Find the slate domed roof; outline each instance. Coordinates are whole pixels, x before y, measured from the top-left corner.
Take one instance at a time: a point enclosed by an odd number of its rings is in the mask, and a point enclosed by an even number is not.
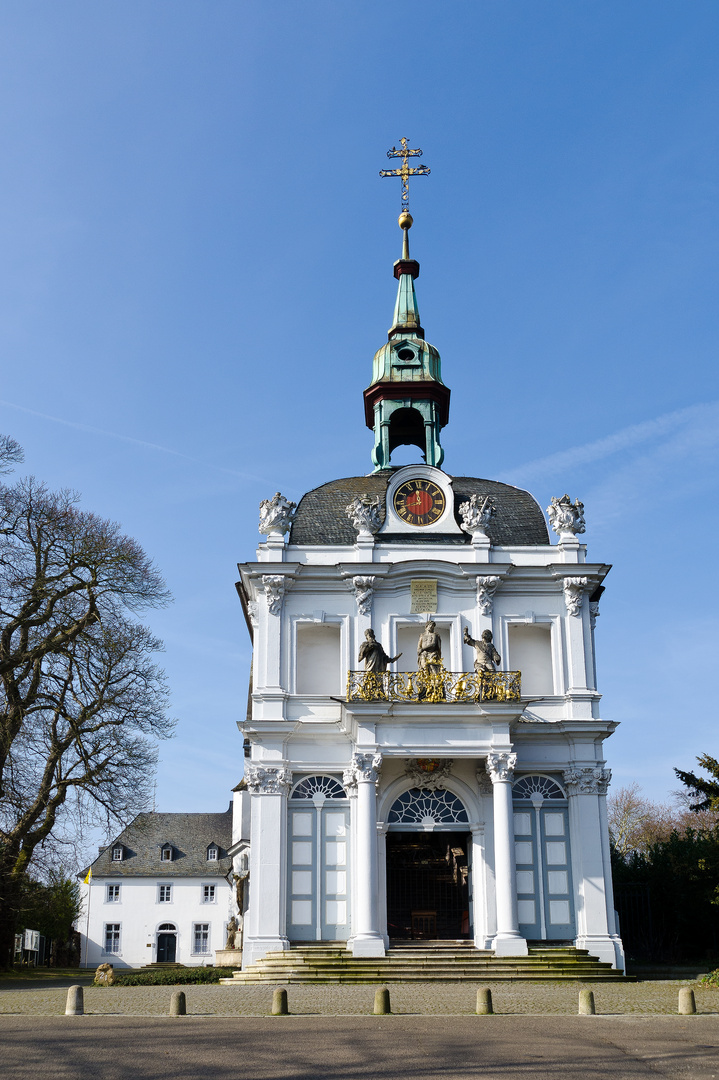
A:
[[[299,502],[290,535],[290,544],[304,545],[353,545],[357,536],[346,514],[346,506],[356,495],[380,495],[380,515],[383,523],[385,518],[385,497],[392,470],[384,470],[370,475],[333,480],[305,494]],[[491,495],[497,510],[487,531],[492,542],[499,545],[512,546],[546,545],[550,543],[545,517],[537,502],[528,492],[500,482],[470,477],[454,477],[455,515],[459,523],[458,506],[472,495]],[[441,536],[411,536],[386,533],[379,538],[383,542],[421,543],[442,542],[460,544],[472,542],[469,534]]]

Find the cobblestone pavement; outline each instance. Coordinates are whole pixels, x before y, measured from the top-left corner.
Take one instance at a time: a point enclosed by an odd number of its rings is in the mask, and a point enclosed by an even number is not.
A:
[[[709,988],[687,979],[620,984],[586,983],[492,982],[491,988],[495,1012],[502,1014],[576,1015],[580,986],[594,990],[597,1013],[607,1015],[642,1015],[677,1014],[678,989],[683,986],[694,987],[698,1013],[719,1014],[719,989]],[[199,1016],[261,1016],[270,1014],[273,984],[236,987],[210,986],[174,986],[85,988],[85,1011],[90,1015],[161,1016],[168,1014],[171,994],[179,988],[186,993],[188,1014]],[[446,1015],[473,1014],[475,1009],[477,983],[446,983],[418,982],[410,984],[389,984],[392,1009],[395,1014]],[[372,1013],[375,987],[371,985],[291,985],[287,987],[290,1012],[297,1015],[349,1016]],[[0,990],[0,1015],[52,1016],[65,1014],[66,989],[18,989]]]

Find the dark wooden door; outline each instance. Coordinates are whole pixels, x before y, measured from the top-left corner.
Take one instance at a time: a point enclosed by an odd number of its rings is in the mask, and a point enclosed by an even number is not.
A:
[[[157,952],[157,963],[174,963],[176,960],[176,934],[172,933],[158,933]]]

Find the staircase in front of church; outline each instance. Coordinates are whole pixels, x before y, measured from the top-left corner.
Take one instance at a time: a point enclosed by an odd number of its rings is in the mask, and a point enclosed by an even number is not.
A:
[[[341,944],[301,944],[284,951],[270,952],[255,964],[219,982],[226,986],[260,983],[376,983],[423,981],[569,980],[576,981],[614,981],[623,979],[624,975],[584,950],[569,946],[530,946],[527,957],[495,957],[492,952],[478,950],[468,941],[393,943],[384,958],[356,958]]]

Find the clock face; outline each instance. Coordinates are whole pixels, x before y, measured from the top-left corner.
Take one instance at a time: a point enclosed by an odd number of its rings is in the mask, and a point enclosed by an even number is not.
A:
[[[443,491],[432,481],[424,479],[410,479],[401,484],[394,493],[393,502],[394,510],[402,520],[411,525],[420,527],[433,524],[438,521],[444,512],[446,504]]]

